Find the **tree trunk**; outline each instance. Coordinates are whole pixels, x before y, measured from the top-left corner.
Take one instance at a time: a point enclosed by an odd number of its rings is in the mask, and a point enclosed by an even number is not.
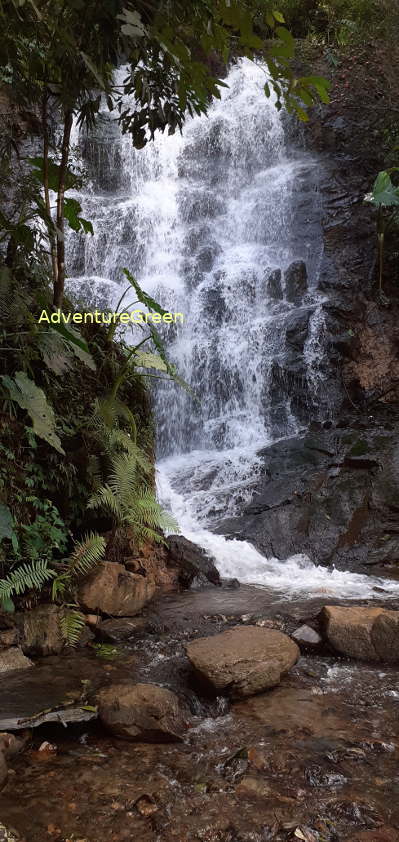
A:
[[[66,178],[69,156],[70,144],[70,140],[73,118],[73,114],[72,110],[65,111],[64,122],[64,130],[63,135],[57,199],[57,212],[56,216],[57,230],[57,276],[54,285],[54,294],[53,303],[57,308],[62,306],[64,293],[65,277],[65,251],[64,228],[64,199]]]
[[[48,228],[50,249],[53,283],[54,290],[56,285],[58,275],[57,256],[57,249],[54,229],[52,227],[52,217],[49,192],[49,139],[47,106],[48,102],[48,94],[46,90],[43,95],[42,104],[42,123],[43,145],[43,174],[44,196],[45,205],[47,213],[49,219],[48,224]]]

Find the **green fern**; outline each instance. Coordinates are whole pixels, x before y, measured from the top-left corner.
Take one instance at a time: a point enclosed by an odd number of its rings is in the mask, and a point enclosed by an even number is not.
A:
[[[45,584],[56,576],[55,571],[49,568],[46,560],[40,560],[29,563],[25,563],[12,572],[5,578],[0,580],[0,602],[4,603],[10,600],[14,595],[18,596],[29,590],[41,590]]]
[[[60,620],[60,629],[62,637],[66,644],[72,647],[76,647],[81,637],[85,624],[85,619],[83,614],[75,609],[70,610],[66,610]]]
[[[75,543],[75,548],[68,561],[68,566],[70,574],[75,577],[85,576],[89,574],[99,563],[104,557],[106,545],[104,538],[96,533],[91,532],[85,536],[81,542]]]

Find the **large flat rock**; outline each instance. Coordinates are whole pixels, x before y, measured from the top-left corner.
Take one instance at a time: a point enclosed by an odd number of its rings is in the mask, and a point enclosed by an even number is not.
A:
[[[187,655],[199,677],[205,680],[217,692],[228,692],[234,699],[253,695],[278,685],[282,675],[294,665],[299,656],[299,648],[288,636],[279,631],[253,626],[237,626],[218,635],[192,641],[186,646]]]
[[[399,662],[399,611],[389,610],[380,607],[358,606],[349,607],[333,606],[325,606],[321,616],[325,637],[334,650],[344,655],[363,660],[378,661]]]

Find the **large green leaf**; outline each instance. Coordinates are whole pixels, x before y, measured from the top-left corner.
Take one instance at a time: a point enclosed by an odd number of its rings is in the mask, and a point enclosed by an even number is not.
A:
[[[168,372],[168,367],[164,360],[159,355],[149,352],[144,352],[138,351],[133,358],[135,365],[140,366],[147,368],[152,368],[161,371]]]
[[[48,404],[45,393],[23,372],[21,371],[16,373],[14,379],[8,376],[1,377],[3,383],[9,391],[10,396],[21,408],[26,410],[30,416],[35,434],[46,441],[51,445],[60,453],[65,455],[60,440],[55,431],[55,418],[53,408]]]
[[[77,330],[68,325],[63,324],[51,323],[50,328],[62,336],[75,356],[87,365],[91,370],[96,371],[96,365],[90,353],[88,345]]]
[[[391,179],[389,172],[385,171],[380,171],[374,183],[371,194],[367,197],[375,206],[384,206],[388,207],[399,206],[399,187],[395,187]]]
[[[16,550],[18,547],[18,539],[15,533],[13,528],[14,524],[13,518],[11,512],[9,508],[3,504],[0,504],[0,542],[5,538],[11,540],[14,549]]]
[[[124,268],[123,272],[129,281],[131,285],[134,289],[136,294],[139,301],[151,310],[156,312],[163,316],[167,313],[156,301],[141,288],[138,282],[134,277],[129,271],[128,269]]]

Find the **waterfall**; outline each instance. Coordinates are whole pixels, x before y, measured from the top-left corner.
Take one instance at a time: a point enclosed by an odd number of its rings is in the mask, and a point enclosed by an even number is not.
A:
[[[296,434],[317,413],[329,410],[323,396],[320,364],[324,353],[322,297],[317,291],[317,274],[322,254],[321,215],[318,187],[319,163],[303,152],[287,147],[283,118],[264,94],[265,68],[244,59],[231,69],[220,98],[211,105],[208,116],[188,120],[182,136],[159,136],[143,150],[134,151],[129,138],[120,136],[115,116],[103,112],[96,134],[77,137],[89,176],[89,189],[80,197],[85,217],[93,221],[94,237],[70,237],[68,249],[74,289],[85,302],[108,308],[120,298],[123,266],[129,267],[146,290],[159,298],[166,310],[183,313],[184,324],[165,326],[168,354],[193,389],[194,397],[172,384],[162,385],[155,394],[159,459],[158,470],[160,498],[175,512],[184,534],[214,554],[222,574],[283,591],[313,591],[326,587],[347,597],[372,593],[371,579],[316,567],[302,555],[283,562],[262,557],[248,542],[228,541],[210,530],[220,518],[236,514],[251,497],[261,465],[257,452],[275,440]]]

